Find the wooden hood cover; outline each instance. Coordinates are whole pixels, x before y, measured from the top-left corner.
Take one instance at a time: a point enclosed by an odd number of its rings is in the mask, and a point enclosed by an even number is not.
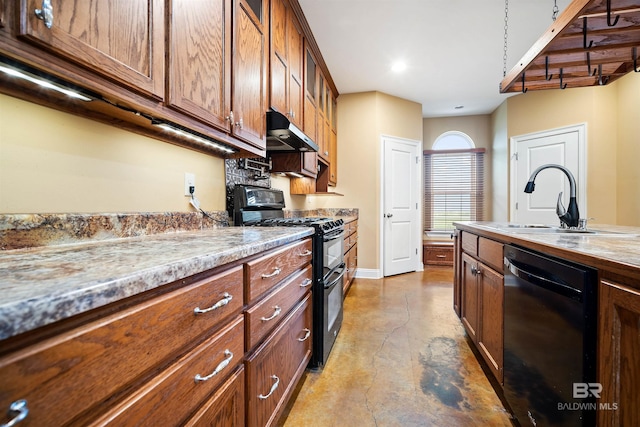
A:
[[[640,72],[640,0],[573,0],[541,37],[511,70],[507,74],[500,84],[500,93],[524,92],[528,90],[535,90],[593,86],[610,83],[630,72]]]

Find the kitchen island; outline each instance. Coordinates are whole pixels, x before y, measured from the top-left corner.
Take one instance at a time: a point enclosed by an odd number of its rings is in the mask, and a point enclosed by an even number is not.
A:
[[[563,260],[589,268],[596,272],[597,308],[597,327],[584,333],[597,342],[597,382],[603,386],[596,399],[598,426],[630,425],[639,418],[640,396],[640,361],[637,357],[640,332],[640,228],[602,225],[589,226],[594,232],[568,232],[547,227],[536,230],[533,225],[529,231],[512,224],[486,222],[456,222],[454,307],[459,315],[471,341],[501,387],[506,376],[503,370],[504,359],[507,355],[504,348],[505,314],[505,278],[509,272],[505,267],[506,245],[511,245],[545,256]]]
[[[222,227],[213,229],[4,251],[0,252],[0,291],[3,296],[0,306],[0,401],[8,420],[27,416],[25,425],[86,425],[93,422],[116,425],[174,425],[218,422],[241,425],[265,425],[275,423],[311,358],[311,307],[310,300],[312,227],[280,228]]]

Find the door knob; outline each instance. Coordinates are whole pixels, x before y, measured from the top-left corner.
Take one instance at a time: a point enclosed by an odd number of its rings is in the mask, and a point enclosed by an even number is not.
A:
[[[389,213],[390,214],[384,214],[383,217],[389,218],[393,217],[393,214]]]

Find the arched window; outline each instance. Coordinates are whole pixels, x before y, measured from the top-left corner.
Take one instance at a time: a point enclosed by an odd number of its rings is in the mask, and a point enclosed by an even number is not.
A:
[[[448,131],[439,136],[432,145],[432,150],[424,150],[424,228],[427,233],[448,233],[453,231],[453,221],[483,221],[484,183],[484,148],[476,149],[473,140],[463,132],[455,131]]]
[[[471,149],[476,147],[473,141],[469,136],[462,132],[456,131],[448,131],[439,136],[435,141],[432,146],[432,150],[446,150],[467,149]]]

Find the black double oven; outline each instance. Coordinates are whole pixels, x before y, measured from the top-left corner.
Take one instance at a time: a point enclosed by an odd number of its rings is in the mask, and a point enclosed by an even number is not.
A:
[[[312,295],[313,307],[313,354],[310,364],[310,369],[323,369],[340,329],[343,318],[343,284],[346,267],[344,260],[344,220],[324,217],[285,218],[283,210],[285,206],[283,193],[279,190],[237,184],[234,191],[234,202],[233,215],[235,225],[248,226],[284,226],[313,227],[315,232],[312,238],[313,255],[312,259],[313,279]]]

